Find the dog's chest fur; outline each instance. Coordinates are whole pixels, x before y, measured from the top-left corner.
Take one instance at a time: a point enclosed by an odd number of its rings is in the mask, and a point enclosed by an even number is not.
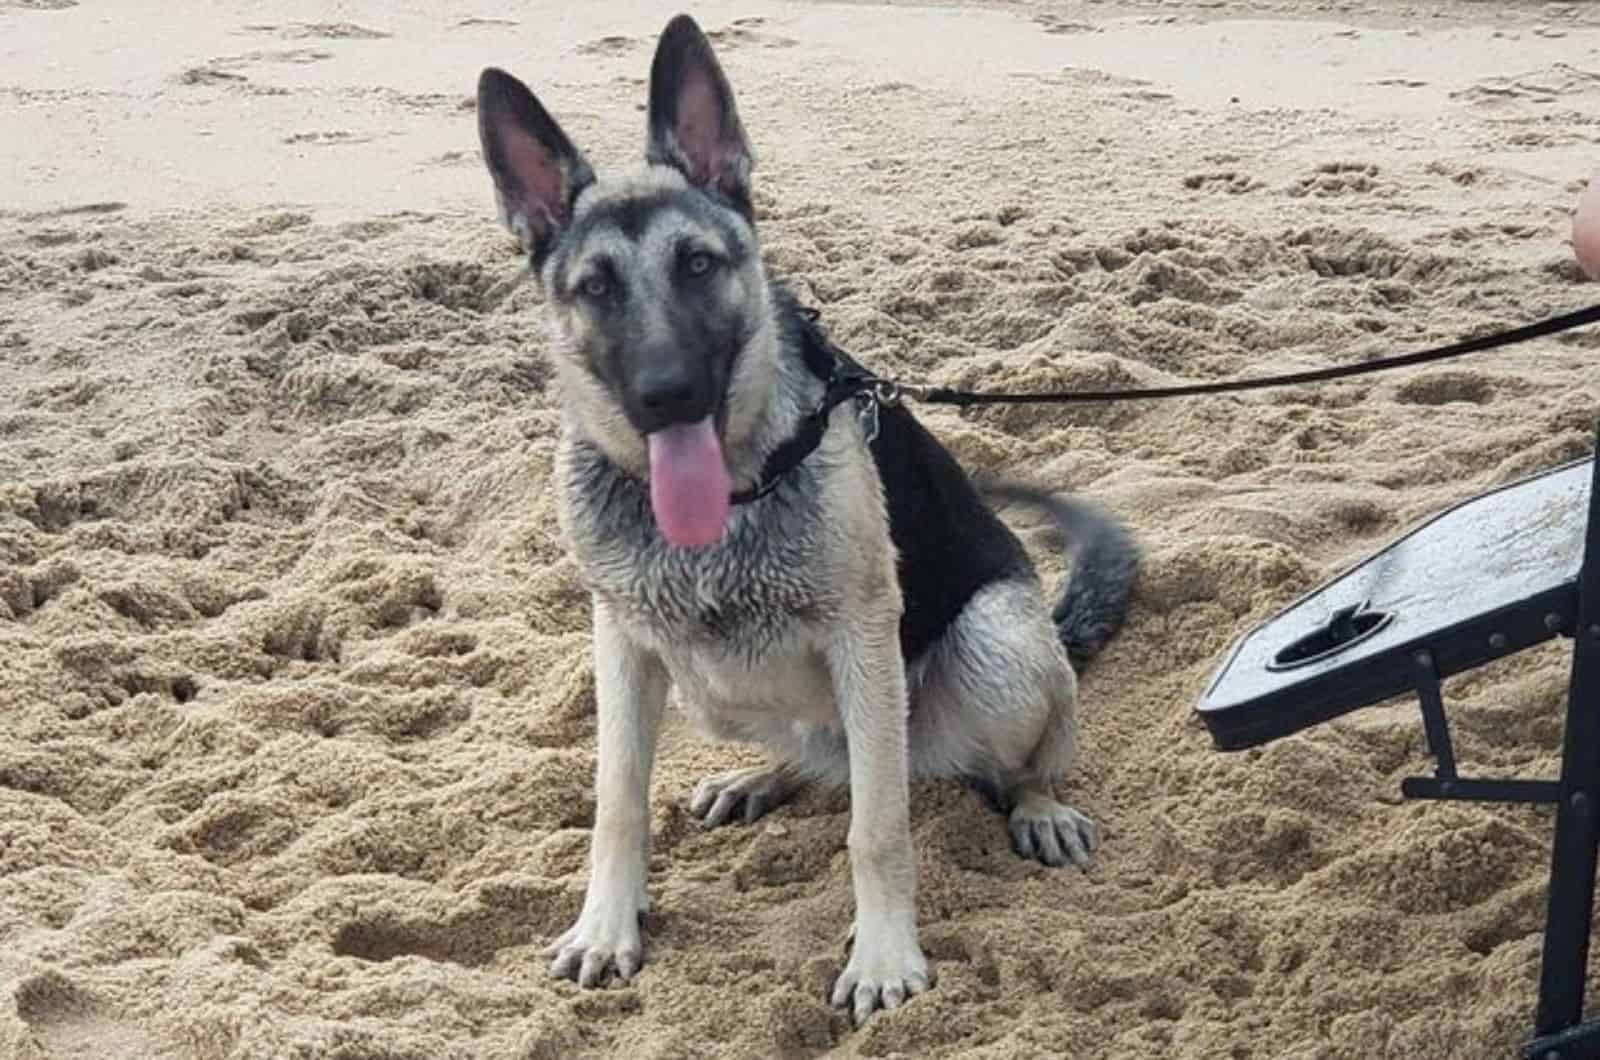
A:
[[[691,646],[735,657],[751,668],[802,628],[824,626],[838,614],[841,594],[836,578],[830,578],[818,499],[796,473],[794,486],[763,499],[759,506],[736,507],[723,540],[707,550],[687,551],[669,548],[656,532],[645,484],[622,471],[591,446],[575,439],[564,444],[562,476],[564,526],[588,585],[629,627],[658,646]]]

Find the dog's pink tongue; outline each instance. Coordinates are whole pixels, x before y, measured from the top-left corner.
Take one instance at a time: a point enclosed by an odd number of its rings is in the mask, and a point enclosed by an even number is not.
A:
[[[679,548],[702,548],[715,543],[721,537],[730,509],[731,481],[710,416],[698,423],[671,426],[647,436],[650,461],[650,494],[657,525],[668,542]]]

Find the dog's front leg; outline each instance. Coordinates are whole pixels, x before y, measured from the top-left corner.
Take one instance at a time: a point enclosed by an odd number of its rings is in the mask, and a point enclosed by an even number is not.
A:
[[[640,918],[648,906],[646,883],[650,836],[649,791],[659,724],[669,684],[664,666],[656,656],[628,638],[598,599],[594,611],[594,650],[598,723],[595,819],[591,837],[590,875],[584,904],[577,922],[546,950],[553,976],[576,979],[582,987],[601,985],[613,969],[625,980],[639,970],[643,960]]]
[[[858,1027],[879,1007],[891,1009],[930,986],[930,972],[919,944],[916,920],[916,866],[909,825],[909,755],[907,739],[907,683],[899,644],[897,615],[889,611],[856,623],[837,640],[830,653],[830,667],[846,732],[850,780],[851,814],[848,840],[856,906],[853,946],[848,964],[833,988],[832,1005],[849,1009]]]

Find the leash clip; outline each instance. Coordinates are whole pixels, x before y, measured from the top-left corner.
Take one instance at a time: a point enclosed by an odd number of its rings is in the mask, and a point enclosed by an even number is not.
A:
[[[900,405],[905,391],[901,384],[889,379],[871,378],[863,381],[865,385],[855,395],[859,414],[864,424],[866,441],[869,445],[876,440],[880,432],[880,414],[882,408]]]
[[[865,440],[869,445],[877,439],[880,431],[880,409],[883,403],[878,391],[878,386],[874,386],[860,391],[853,397],[857,407],[857,413],[863,425]]]
[[[916,397],[927,389],[923,387],[909,386],[889,379],[871,378],[863,381],[863,387],[853,395],[866,433],[865,439],[869,444],[876,440],[880,432],[880,412],[882,408],[900,406],[907,397]]]

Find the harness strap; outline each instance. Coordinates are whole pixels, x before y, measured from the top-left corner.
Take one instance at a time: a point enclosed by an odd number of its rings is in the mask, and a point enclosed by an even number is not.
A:
[[[845,370],[831,343],[816,323],[818,311],[808,308],[801,311],[801,351],[808,369],[826,384],[824,396],[816,409],[801,419],[794,434],[775,448],[764,461],[758,481],[748,489],[736,492],[729,498],[732,504],[741,505],[760,499],[776,488],[782,478],[797,467],[818,448],[826,432],[833,409],[846,401],[873,392],[879,381],[868,373]]]

